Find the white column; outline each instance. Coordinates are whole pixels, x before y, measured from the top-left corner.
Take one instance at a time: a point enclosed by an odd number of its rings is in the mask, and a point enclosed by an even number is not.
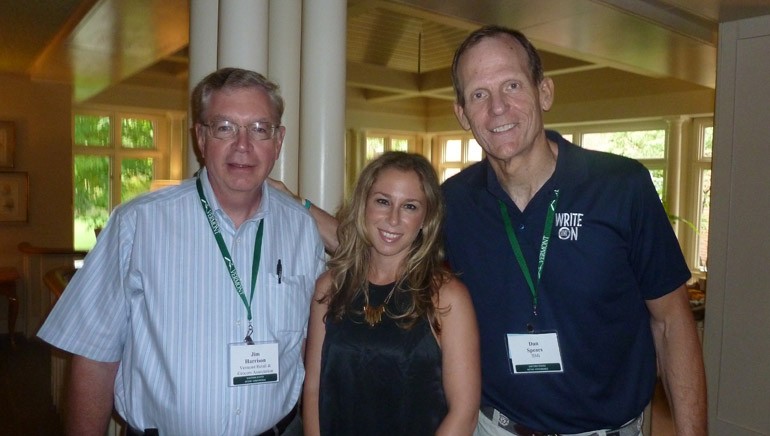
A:
[[[201,79],[216,69],[217,50],[218,2],[210,0],[190,0],[189,68],[188,85],[188,96]],[[188,166],[183,172],[187,177],[191,176],[199,169],[201,164],[198,160],[197,144],[192,131],[193,125],[193,119],[188,107],[189,147],[186,161]]]
[[[269,8],[269,48],[268,77],[280,85],[281,89],[281,94],[285,102],[285,109],[281,123],[287,128],[280,157],[271,173],[271,177],[282,180],[292,192],[298,192],[299,185],[300,89],[300,70],[302,6],[302,0],[271,0]]]
[[[218,67],[236,67],[253,70],[263,74],[267,73],[268,47],[268,0],[219,0]]]
[[[346,0],[305,0],[303,4],[302,23],[302,93],[299,192],[329,212],[335,212],[341,202],[343,193],[344,163],[345,115]]]

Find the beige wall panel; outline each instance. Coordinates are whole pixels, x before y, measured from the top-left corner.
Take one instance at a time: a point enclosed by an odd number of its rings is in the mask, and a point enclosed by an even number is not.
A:
[[[710,234],[708,283],[704,341],[709,393],[709,411],[710,435],[770,435],[770,360],[768,354],[770,347],[770,300],[767,296],[770,291],[770,233],[766,228],[770,218],[770,172],[766,170],[770,157],[770,108],[770,90],[767,86],[767,79],[770,75],[770,15],[736,22],[723,23],[720,29],[720,55],[718,75],[712,186],[712,210]]]

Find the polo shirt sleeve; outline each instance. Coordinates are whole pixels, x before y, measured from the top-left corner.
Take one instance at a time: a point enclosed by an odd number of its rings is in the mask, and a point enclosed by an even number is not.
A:
[[[672,292],[688,280],[691,275],[668,217],[647,170],[642,166],[642,170],[635,173],[633,183],[635,198],[633,202],[631,215],[633,232],[630,247],[630,261],[640,287],[644,299],[654,299]]]

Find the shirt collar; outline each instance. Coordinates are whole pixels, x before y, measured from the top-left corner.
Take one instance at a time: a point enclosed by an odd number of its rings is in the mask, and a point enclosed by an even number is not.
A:
[[[226,222],[233,227],[232,221],[222,208],[214,192],[209,179],[207,170],[205,167],[200,170],[199,174],[202,184],[203,190],[209,205],[221,222]],[[271,201],[270,191],[267,187],[267,183],[263,182],[261,187],[262,191],[262,198],[259,208],[256,213],[246,220],[246,222],[255,222],[269,214]]]

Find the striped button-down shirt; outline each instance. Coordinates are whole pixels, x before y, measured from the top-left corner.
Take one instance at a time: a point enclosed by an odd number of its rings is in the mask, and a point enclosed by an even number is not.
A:
[[[41,338],[61,349],[98,361],[121,362],[115,382],[115,408],[133,428],[158,428],[163,435],[255,435],[269,428],[289,412],[298,400],[304,375],[301,350],[306,333],[310,302],[316,279],[324,267],[323,247],[311,215],[297,202],[264,184],[262,201],[258,212],[237,229],[218,204],[204,170],[201,175],[204,193],[215,214],[225,242],[248,297],[250,287],[255,238],[260,219],[264,221],[264,234],[252,309],[254,342],[278,342],[280,359],[280,382],[229,387],[229,344],[243,342],[248,326],[246,307],[236,291],[199,200],[194,179],[178,186],[142,196],[116,209],[100,237],[38,333]]]

